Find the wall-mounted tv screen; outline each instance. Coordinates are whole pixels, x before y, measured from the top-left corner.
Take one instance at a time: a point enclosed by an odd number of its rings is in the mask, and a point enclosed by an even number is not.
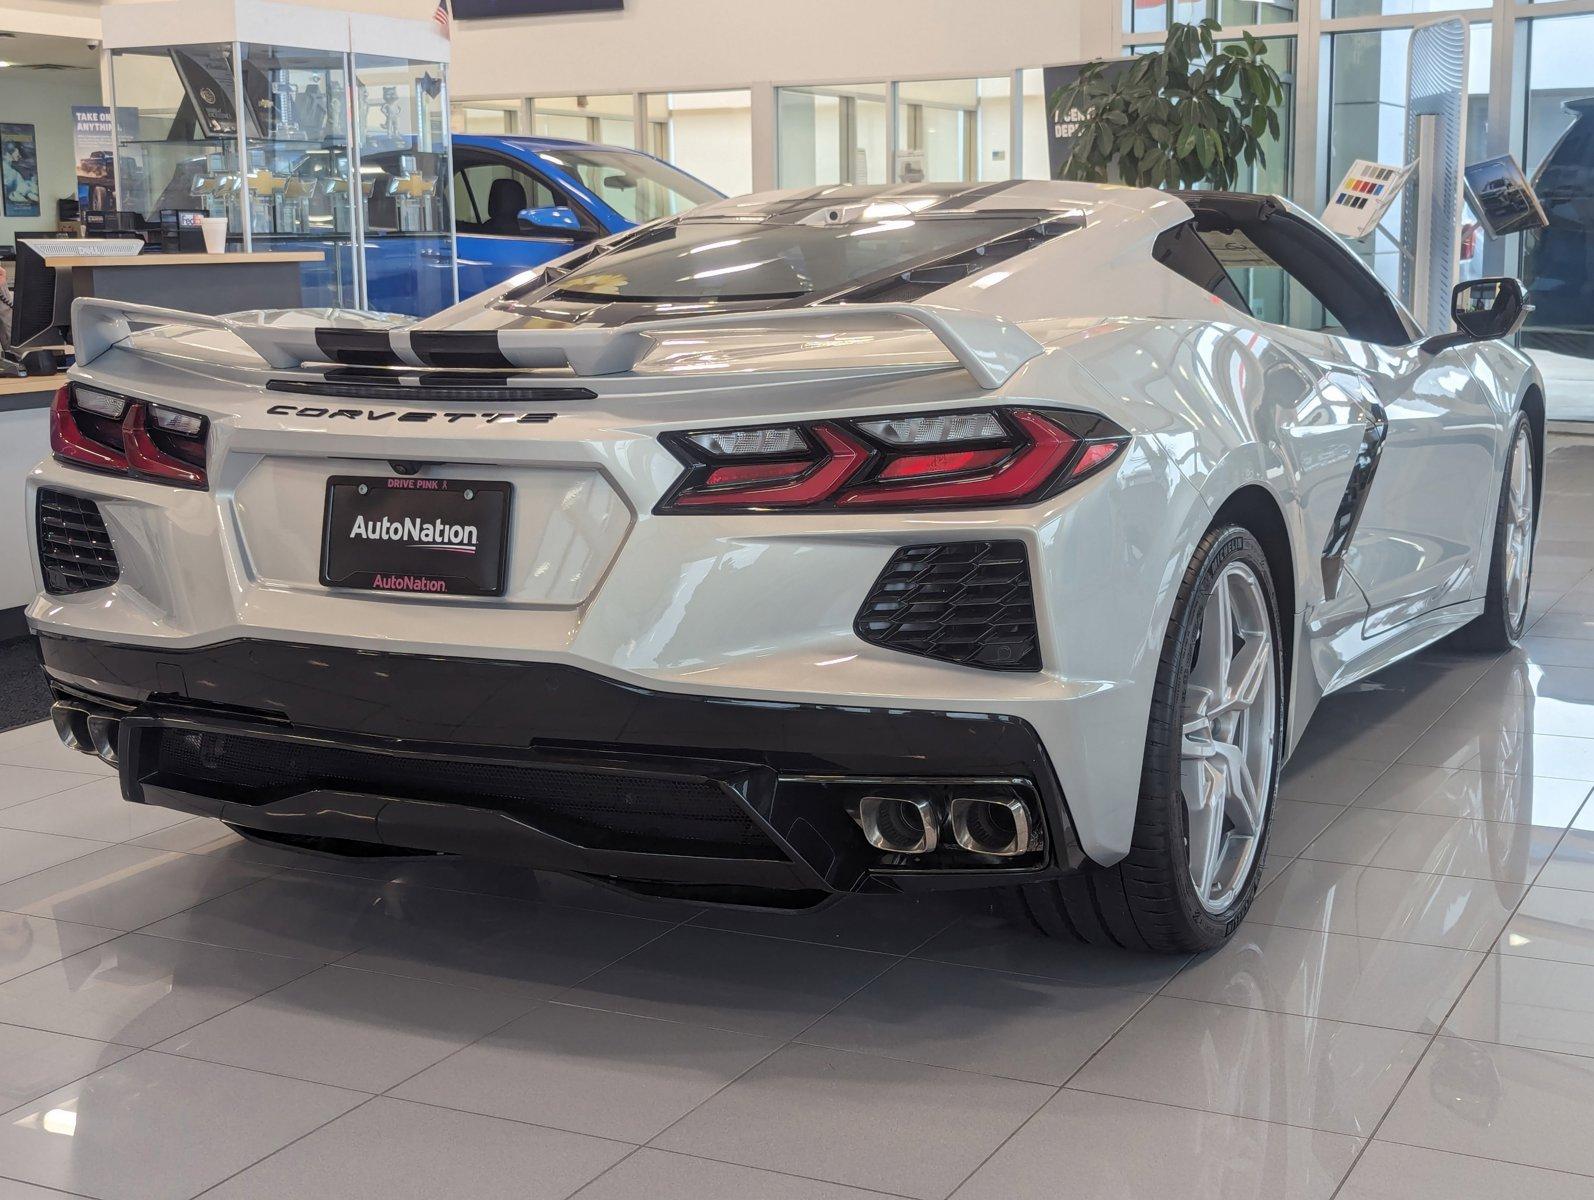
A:
[[[452,9],[456,19],[465,20],[504,17],[611,11],[622,10],[624,0],[453,0]]]

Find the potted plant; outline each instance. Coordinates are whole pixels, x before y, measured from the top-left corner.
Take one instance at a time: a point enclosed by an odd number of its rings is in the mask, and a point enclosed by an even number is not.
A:
[[[1073,118],[1075,133],[1070,153],[1057,177],[1090,182],[1119,182],[1135,186],[1185,188],[1205,185],[1221,189],[1233,189],[1241,164],[1266,164],[1264,137],[1278,138],[1284,90],[1280,75],[1266,60],[1266,44],[1247,32],[1236,40],[1219,42],[1220,24],[1208,18],[1197,25],[1173,23],[1162,47],[1122,63],[1095,62],[1085,66],[1076,82],[1053,93],[1053,110]]]

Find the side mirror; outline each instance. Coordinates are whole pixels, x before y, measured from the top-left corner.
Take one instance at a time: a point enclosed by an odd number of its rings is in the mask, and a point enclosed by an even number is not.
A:
[[[518,215],[518,224],[523,231],[535,234],[556,234],[571,238],[579,238],[587,232],[578,214],[569,206],[547,206],[524,209]]]
[[[1515,334],[1533,308],[1525,291],[1518,279],[1507,277],[1491,277],[1462,282],[1454,288],[1452,298],[1452,318],[1456,326],[1455,332],[1438,335],[1424,342],[1423,348],[1431,353],[1466,342],[1502,339]]]

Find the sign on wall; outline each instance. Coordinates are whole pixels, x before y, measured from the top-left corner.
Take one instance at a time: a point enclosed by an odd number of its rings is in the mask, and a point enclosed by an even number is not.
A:
[[[31,124],[0,123],[0,173],[3,177],[3,210],[6,217],[37,217],[40,213],[40,194],[35,127]]]
[[[73,106],[73,141],[76,164],[77,196],[80,213],[115,209],[115,169],[113,132],[110,108],[102,106]]]
[[[453,0],[453,17],[463,20],[518,16],[531,16],[570,13],[584,13],[622,10],[624,0]]]
[[[1063,110],[1059,103],[1064,93],[1072,90],[1079,81],[1084,70],[1094,62],[1102,66],[1101,78],[1105,82],[1111,82],[1132,64],[1133,58],[1124,58],[1071,63],[1045,67],[1042,73],[1048,116],[1048,139],[1050,176],[1058,179],[1069,158],[1081,124],[1090,116],[1089,112],[1076,109]]]

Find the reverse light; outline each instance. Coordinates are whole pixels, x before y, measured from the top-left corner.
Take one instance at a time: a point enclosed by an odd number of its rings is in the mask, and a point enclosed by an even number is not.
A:
[[[52,400],[50,426],[52,452],[59,461],[75,466],[201,490],[209,486],[204,465],[209,422],[201,416],[70,384],[60,387]]]
[[[696,511],[757,511],[798,508],[808,509],[896,511],[948,507],[995,507],[1028,504],[1053,494],[1108,465],[1128,443],[1128,433],[1103,417],[1071,410],[1002,408],[673,433],[662,438],[688,469],[656,509],[660,513]]]

